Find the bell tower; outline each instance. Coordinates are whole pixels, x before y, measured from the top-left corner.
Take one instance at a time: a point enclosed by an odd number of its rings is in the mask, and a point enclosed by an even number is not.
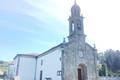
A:
[[[83,16],[81,15],[81,11],[79,6],[77,5],[76,0],[75,0],[74,4],[71,9],[71,14],[68,20],[69,22],[69,37],[68,35],[69,42],[74,41],[77,39],[81,39],[79,40],[84,42],[85,40],[84,30],[83,23]]]
[[[89,43],[85,42],[85,37],[86,37],[84,33],[83,18],[82,14],[81,16],[81,11],[79,6],[77,5],[76,0],[75,0],[74,4],[71,9],[71,14],[68,20],[69,22],[69,33],[68,40],[69,40],[68,42],[63,44],[64,46],[63,45],[64,50],[63,48],[62,59],[62,64],[63,64],[62,68],[63,80],[97,80],[97,67],[96,69],[97,54],[96,49],[88,44]]]

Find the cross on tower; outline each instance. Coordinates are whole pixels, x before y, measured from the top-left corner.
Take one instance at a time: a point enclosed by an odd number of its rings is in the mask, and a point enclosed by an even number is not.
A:
[[[76,0],[74,0],[75,5],[76,4]]]

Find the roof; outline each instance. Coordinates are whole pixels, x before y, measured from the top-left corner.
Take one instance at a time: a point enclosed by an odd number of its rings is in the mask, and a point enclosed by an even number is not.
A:
[[[38,56],[38,53],[29,53],[27,54],[18,54],[13,58],[15,59],[19,56],[23,56],[35,58]]]
[[[63,44],[62,43],[58,45],[54,47],[53,47],[50,49],[46,51],[41,54],[40,54],[36,57],[39,57],[49,54],[49,52],[57,49],[57,48],[61,48]]]
[[[49,52],[61,47],[62,43],[58,45],[54,47],[53,47],[50,49],[40,54],[36,53],[32,53],[24,54],[17,54],[14,58],[14,60],[19,56],[23,57],[21,56],[23,56],[35,58],[42,56],[47,55]]]
[[[10,65],[14,65],[14,61],[9,61],[8,64]]]
[[[90,45],[90,44],[86,43],[87,46],[94,50],[98,50]]]
[[[40,57],[45,55],[50,54],[48,53],[62,47],[63,43],[62,43],[58,45],[54,47],[53,47],[46,51],[40,54],[36,53],[32,53],[24,54],[18,54],[13,58],[15,59],[19,56],[21,56],[22,58],[22,56],[34,58]],[[87,43],[86,44],[87,46],[94,50],[96,50],[96,49]],[[66,44],[67,44],[67,43],[66,42]]]

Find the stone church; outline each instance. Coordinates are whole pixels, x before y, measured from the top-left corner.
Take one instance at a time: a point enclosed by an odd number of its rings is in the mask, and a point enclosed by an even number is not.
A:
[[[69,22],[69,29],[68,42],[62,41],[64,42],[50,49],[43,53],[38,54],[40,55],[30,54],[17,54],[14,59],[14,64],[12,65],[12,69],[9,69],[8,72],[10,76],[8,77],[18,76],[20,80],[97,80],[97,70],[96,66],[97,56],[97,50],[93,47],[89,45],[89,44],[85,42],[86,35],[84,33],[83,16],[81,16],[81,12],[80,8],[77,4],[76,2],[75,2],[71,9],[71,14],[68,20]]]

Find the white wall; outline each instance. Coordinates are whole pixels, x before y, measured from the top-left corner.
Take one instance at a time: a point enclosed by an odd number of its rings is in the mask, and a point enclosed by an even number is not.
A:
[[[19,70],[18,76],[20,77],[20,80],[34,80],[35,75],[35,71],[36,59],[31,57],[26,57],[22,56],[21,58],[20,56]]]
[[[13,73],[15,77],[16,75],[18,62],[18,56],[14,61],[14,70]]]
[[[14,77],[14,65],[12,64],[10,64],[8,68],[8,74],[7,74],[9,79]]]
[[[61,52],[60,48],[55,49],[57,50],[52,50],[49,52],[48,53],[48,54],[41,57],[39,55],[39,58],[37,60],[37,65],[36,76],[36,80],[40,80],[40,73],[41,69],[43,72],[42,76],[42,80],[47,80],[44,78],[49,77],[53,79],[51,80],[61,80],[61,76],[57,76],[57,71],[60,70],[61,70],[61,59],[60,61],[61,56]],[[43,65],[41,65],[41,60],[43,60]]]

